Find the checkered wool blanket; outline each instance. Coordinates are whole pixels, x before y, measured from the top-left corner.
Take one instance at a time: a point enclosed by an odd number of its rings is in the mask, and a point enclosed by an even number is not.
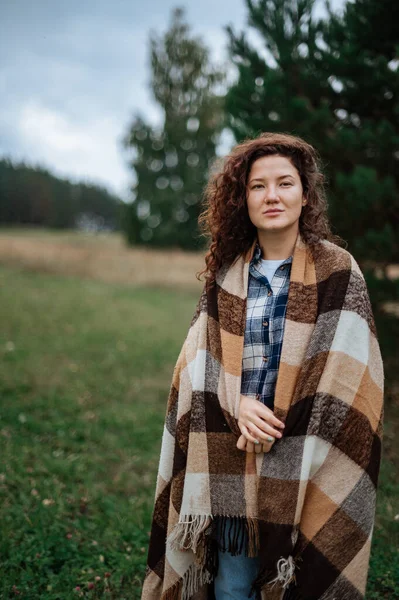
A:
[[[299,234],[294,249],[282,351],[276,388],[274,414],[286,424],[282,438],[276,440],[269,453],[251,454],[237,449],[241,373],[249,263],[256,243],[230,266],[219,271],[215,287],[205,285],[175,367],[167,405],[142,600],[200,600],[214,598],[212,582],[218,567],[214,517],[231,516],[228,551],[260,557],[261,566],[252,588],[262,600],[281,599],[356,600],[364,598],[374,522],[376,493],[381,453],[384,371],[365,279],[351,253],[323,239],[311,252]],[[248,534],[245,548],[237,544],[243,527]]]

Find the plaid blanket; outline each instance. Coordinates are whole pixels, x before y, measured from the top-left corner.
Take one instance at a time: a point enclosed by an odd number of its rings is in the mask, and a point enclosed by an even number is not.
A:
[[[349,252],[324,239],[311,251],[299,234],[294,248],[283,344],[275,394],[274,414],[285,423],[283,437],[275,441],[269,453],[250,454],[237,449],[238,417],[249,264],[255,245],[231,265],[219,270],[215,286],[205,285],[175,367],[167,405],[142,600],[181,600],[214,598],[212,582],[219,566],[213,517],[229,517],[229,552],[261,557],[259,571],[252,588],[262,600],[281,599],[357,600],[365,597],[381,451],[384,372],[367,286],[357,263]],[[237,547],[243,527],[248,532],[246,547]]]

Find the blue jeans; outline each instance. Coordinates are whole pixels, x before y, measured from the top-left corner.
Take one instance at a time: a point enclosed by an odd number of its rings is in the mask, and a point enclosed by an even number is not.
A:
[[[246,557],[244,552],[236,556],[232,556],[228,551],[224,552],[219,549],[218,553],[219,563],[218,573],[214,580],[214,590],[216,600],[256,600],[256,594],[249,596],[251,585],[256,576],[258,571],[259,561],[258,557]],[[216,520],[216,530],[218,540],[226,547],[228,538],[227,534],[228,528],[227,526],[224,540],[223,538],[220,525],[218,520]],[[244,530],[239,539],[242,541],[242,534],[247,540],[247,532]]]

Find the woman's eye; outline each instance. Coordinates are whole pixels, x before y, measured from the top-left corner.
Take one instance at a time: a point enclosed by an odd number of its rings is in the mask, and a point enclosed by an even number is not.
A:
[[[262,189],[264,186],[261,184],[255,184],[250,188],[253,190]],[[293,185],[292,182],[283,182],[279,185],[284,186],[288,186],[288,187]]]

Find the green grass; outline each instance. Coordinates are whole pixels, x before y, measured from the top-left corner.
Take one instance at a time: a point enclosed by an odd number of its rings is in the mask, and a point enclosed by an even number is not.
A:
[[[27,272],[0,267],[1,332],[0,337],[0,508],[1,528],[0,551],[0,598],[64,600],[79,598],[139,599],[144,572],[166,402],[173,368],[197,301],[197,294],[127,287]],[[395,572],[399,572],[399,521],[394,521],[399,509],[398,442],[393,432],[399,420],[394,402],[390,402],[385,431],[384,459],[379,488],[377,518],[370,571],[368,599],[399,598]]]
[[[1,540],[0,545],[0,598],[16,597],[38,599],[75,598],[79,596],[78,585],[89,598],[139,598],[140,586],[144,571],[166,400],[172,371],[196,303],[194,295],[156,290],[127,288],[6,269],[2,267],[0,273],[1,332],[0,337],[0,448],[2,465],[0,469]],[[87,592],[89,582],[95,583],[95,590]]]

